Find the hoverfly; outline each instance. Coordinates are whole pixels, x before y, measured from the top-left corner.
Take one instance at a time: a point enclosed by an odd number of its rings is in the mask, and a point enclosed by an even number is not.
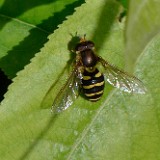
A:
[[[53,103],[52,107],[52,111],[57,113],[62,111],[68,108],[78,96],[80,92],[81,91],[82,91],[87,99],[91,101],[97,101],[102,97],[105,83],[106,82],[110,83],[113,86],[122,90],[126,92],[143,94],[147,91],[146,90],[143,84],[139,79],[134,76],[130,76],[125,72],[108,63],[108,62],[101,57],[96,55],[95,52],[95,46],[93,42],[85,39],[85,34],[84,37],[80,39],[79,43],[75,46],[75,50],[74,50],[76,54],[75,62],[71,73],[66,83],[62,88],[56,97]],[[98,70],[97,65],[99,63],[103,66],[104,70],[103,74]]]

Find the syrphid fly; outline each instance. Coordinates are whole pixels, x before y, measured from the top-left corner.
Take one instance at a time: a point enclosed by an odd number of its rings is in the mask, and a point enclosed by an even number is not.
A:
[[[74,101],[78,96],[81,91],[89,101],[97,101],[101,98],[103,94],[104,88],[106,82],[117,88],[118,88],[126,92],[143,94],[147,91],[143,84],[139,79],[134,76],[132,76],[125,72],[112,65],[102,58],[95,53],[95,45],[92,41],[88,40],[87,41],[84,34],[84,37],[80,38],[79,42],[75,45],[74,52],[76,55],[72,71],[64,86],[61,89],[55,99],[52,106],[52,111],[57,113],[62,111],[68,108]],[[101,64],[103,68],[103,72],[99,71],[98,66],[98,64]]]

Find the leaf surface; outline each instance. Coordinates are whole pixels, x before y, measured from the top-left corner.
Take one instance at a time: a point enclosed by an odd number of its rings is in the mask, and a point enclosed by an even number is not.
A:
[[[160,33],[160,29],[159,31],[160,25],[159,16],[157,15],[160,15],[160,11],[159,9],[160,5],[160,1],[140,0],[137,1],[131,0],[129,4],[128,14],[128,18],[126,26],[126,30],[125,34],[126,40],[126,52],[125,50],[126,56],[126,63],[128,71],[133,71],[134,66],[137,58],[145,48],[148,43],[158,34]]]
[[[81,96],[76,100],[72,106],[57,116],[53,116],[50,111],[53,100],[64,83],[68,75],[68,67],[71,67],[72,54],[68,49],[67,45],[72,38],[70,33],[74,35],[77,31],[79,35],[87,34],[86,38],[95,41],[97,54],[101,56],[105,59],[123,69],[125,61],[124,58],[123,24],[118,21],[119,3],[108,0],[92,1],[88,0],[84,5],[76,9],[74,15],[68,17],[66,21],[51,35],[49,36],[49,40],[28,66],[18,74],[5,97],[5,100],[1,103],[0,110],[0,129],[1,133],[0,140],[0,154],[2,160],[13,159],[32,159],[36,160],[46,159],[50,160],[53,159],[60,160],[65,159],[69,160],[88,159],[94,159],[98,160],[107,159],[117,160],[126,159],[150,159],[155,160],[160,157],[159,152],[160,137],[159,136],[159,94],[159,82],[160,72],[156,69],[160,67],[158,62],[159,56],[160,36],[158,35],[147,44],[136,64],[135,71],[136,76],[142,80],[148,89],[147,95],[130,95],[116,90],[111,90],[110,84],[106,84],[104,94],[101,100],[95,103],[87,101]],[[47,106],[46,109],[41,108],[42,102],[52,85],[53,92],[45,105]]]
[[[63,22],[67,16],[73,13],[75,7],[80,5],[85,1],[81,0],[77,1],[72,0],[62,1],[55,1],[45,0],[33,1],[27,0],[23,1],[17,0],[14,1],[10,0],[4,1],[0,0],[0,18],[1,22],[0,27],[0,67],[10,79],[15,77],[17,72],[23,69],[25,65],[29,64],[31,58],[33,58],[36,53],[40,51],[44,44],[48,41],[47,36],[57,29],[59,24]]]

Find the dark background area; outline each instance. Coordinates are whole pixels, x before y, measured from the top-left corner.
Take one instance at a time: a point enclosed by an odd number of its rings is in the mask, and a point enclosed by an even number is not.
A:
[[[7,77],[0,68],[0,101],[2,101],[4,97],[2,96],[6,93],[9,83],[10,85],[12,81],[9,79]]]

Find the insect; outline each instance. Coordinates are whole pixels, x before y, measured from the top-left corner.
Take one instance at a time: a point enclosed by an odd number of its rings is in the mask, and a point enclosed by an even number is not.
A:
[[[52,107],[52,111],[57,113],[62,111],[68,108],[74,101],[78,96],[81,90],[83,92],[86,98],[87,99],[91,101],[97,101],[102,97],[104,89],[105,83],[106,82],[110,83],[113,86],[122,90],[126,92],[143,94],[147,91],[146,90],[142,82],[137,78],[133,76],[128,75],[126,72],[120,70],[114,66],[110,64],[105,60],[99,56],[95,54],[95,46],[93,42],[85,39],[85,34],[84,37],[80,39],[79,43],[75,46],[75,50],[74,50],[76,54],[75,62],[73,68],[73,69],[66,83],[62,88],[56,97],[53,103]],[[97,66],[100,63],[103,67],[103,73],[100,72]]]

